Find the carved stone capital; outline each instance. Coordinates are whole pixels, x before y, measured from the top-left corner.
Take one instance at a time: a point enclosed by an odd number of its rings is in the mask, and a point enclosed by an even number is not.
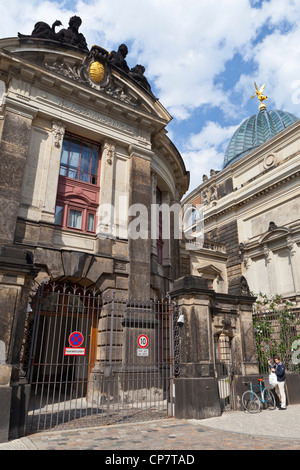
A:
[[[116,147],[115,143],[105,140],[104,144],[103,151],[106,157],[106,162],[108,165],[112,165],[114,161]]]
[[[63,122],[59,121],[52,121],[52,133],[54,140],[54,146],[58,148],[62,147],[61,146],[61,143],[63,139],[66,127],[66,126]]]
[[[266,260],[266,263],[270,263],[271,259],[272,252],[271,251],[268,246],[268,245],[265,244],[263,248],[265,260]]]

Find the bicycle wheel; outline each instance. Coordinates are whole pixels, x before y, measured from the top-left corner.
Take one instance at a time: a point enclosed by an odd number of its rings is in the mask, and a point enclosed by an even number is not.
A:
[[[263,396],[263,401],[266,408],[270,410],[275,410],[276,408],[276,401],[273,392],[270,390],[264,389]]]
[[[244,407],[244,409],[250,413],[256,413],[260,411],[261,403],[260,399],[259,398],[256,393],[250,390],[247,390],[242,396],[242,403]]]

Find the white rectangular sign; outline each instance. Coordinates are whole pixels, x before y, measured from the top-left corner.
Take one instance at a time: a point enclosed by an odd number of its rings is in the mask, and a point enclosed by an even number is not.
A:
[[[86,348],[81,348],[65,347],[64,354],[66,356],[85,356],[86,352]]]
[[[149,354],[149,350],[147,349],[137,349],[137,356],[142,357],[147,357]]]

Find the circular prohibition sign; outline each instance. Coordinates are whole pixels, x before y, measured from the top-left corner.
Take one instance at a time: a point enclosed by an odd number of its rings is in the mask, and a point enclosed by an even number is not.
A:
[[[80,347],[83,343],[84,342],[84,338],[81,332],[75,331],[76,332],[72,332],[69,337],[69,342],[70,346],[76,348]]]
[[[137,342],[138,342],[138,346],[141,348],[147,348],[148,344],[149,344],[149,340],[147,336],[144,334],[143,334],[139,336]]]

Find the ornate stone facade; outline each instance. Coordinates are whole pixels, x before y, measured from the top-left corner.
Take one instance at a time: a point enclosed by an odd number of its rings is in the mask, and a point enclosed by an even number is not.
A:
[[[150,237],[135,239],[128,238],[128,223],[132,215],[128,209],[136,204],[142,204],[149,209],[158,187],[170,203],[181,198],[188,188],[189,176],[179,152],[165,134],[165,127],[172,118],[154,96],[143,74],[145,69],[140,66],[123,71],[118,62],[108,60],[109,52],[95,45],[89,52],[84,37],[77,31],[81,22],[74,17],[67,30],[56,31],[59,21],[51,28],[43,23],[37,24],[29,37],[19,34],[19,38],[4,39],[0,41],[1,68],[0,95],[0,175],[0,195],[2,214],[0,234],[1,252],[0,287],[1,362],[9,365],[12,384],[18,384],[20,373],[20,345],[24,339],[24,327],[28,303],[34,298],[37,287],[44,282],[62,282],[91,287],[101,293],[113,290],[127,296],[140,297],[144,299],[163,296],[169,291],[178,272],[177,263],[178,240],[169,241],[161,260],[157,259],[156,243],[150,243]],[[148,236],[151,231],[151,220],[149,219]],[[108,215],[103,208],[111,207]],[[157,183],[153,187],[153,176]]]
[[[300,284],[299,257],[299,232],[300,228],[299,207],[299,151],[297,147],[300,137],[300,120],[295,122],[265,143],[257,147],[241,158],[220,171],[213,173],[210,178],[205,177],[203,183],[183,200],[183,204],[201,200],[203,204],[205,236],[209,241],[223,243],[226,248],[228,282],[242,275],[247,279],[250,290],[255,293],[263,292],[268,295],[280,294],[299,305]],[[217,194],[216,199],[211,196]]]

